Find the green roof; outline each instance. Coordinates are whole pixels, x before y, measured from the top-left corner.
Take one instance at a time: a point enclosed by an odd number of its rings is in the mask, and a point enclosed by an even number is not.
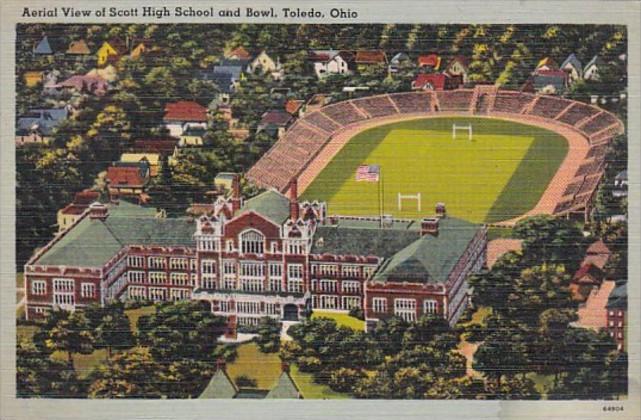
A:
[[[450,217],[439,219],[439,232],[437,236],[427,234],[397,252],[393,257],[386,261],[373,278],[374,281],[385,281],[397,279],[430,283],[445,283],[449,275],[471,241],[478,232],[479,226],[463,220]]]
[[[334,226],[319,226],[316,231],[311,253],[316,254],[350,255],[367,256],[371,255],[385,258],[389,258],[399,250],[405,247],[419,238],[419,232],[410,230],[347,227],[340,225]]]
[[[279,378],[277,383],[275,387],[271,389],[265,398],[270,399],[303,399],[302,395],[291,377],[288,372],[283,372]]]
[[[222,369],[218,369],[208,384],[204,391],[200,394],[199,398],[202,399],[230,398],[234,398],[238,394],[238,390],[227,374]]]
[[[612,309],[627,309],[627,284],[624,283],[615,287],[611,292],[608,298],[608,301],[605,308]]]
[[[282,194],[274,190],[268,190],[246,201],[241,211],[242,212],[249,210],[252,210],[268,218],[276,224],[281,225],[288,218],[290,213],[289,204],[289,199]]]
[[[186,218],[157,218],[155,209],[139,206],[122,201],[117,205],[109,205],[109,214],[106,220],[95,220],[85,217],[61,239],[35,261],[39,265],[63,265],[85,267],[100,267],[108,261],[124,246],[130,245],[183,246],[194,246],[193,235],[195,231],[195,224]]]

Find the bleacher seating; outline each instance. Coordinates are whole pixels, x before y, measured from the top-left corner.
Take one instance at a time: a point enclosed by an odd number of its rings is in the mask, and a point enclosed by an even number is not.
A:
[[[602,169],[604,161],[600,159],[596,159],[591,161],[590,161],[579,166],[575,175],[576,176],[586,176],[594,174],[598,172]]]
[[[398,113],[394,105],[388,97],[387,95],[379,95],[377,96],[361,98],[353,101],[353,104],[372,117],[380,117],[392,115]]]
[[[528,105],[536,96],[517,92],[499,91],[496,96],[494,107],[494,112],[516,113],[520,113],[526,105]]]
[[[530,112],[531,115],[541,116],[540,117],[552,119],[556,117],[562,111],[572,104],[573,102],[556,97],[546,96],[539,97],[534,106]]]
[[[621,133],[621,127],[616,126],[600,132],[594,136],[590,137],[590,143],[595,144],[608,143],[612,138]]]
[[[401,93],[389,95],[393,102],[394,102],[401,113],[431,112],[431,95],[423,92],[410,92],[408,93]]]
[[[305,121],[329,133],[331,133],[335,131],[341,127],[319,111],[317,111],[305,116]]]
[[[575,102],[573,106],[564,113],[558,120],[565,123],[573,126],[582,120],[595,114],[600,111],[596,108],[588,105]]]
[[[437,95],[440,106],[440,111],[469,111],[473,94],[473,90],[454,90],[450,91],[438,91]]]
[[[612,115],[608,113],[601,113],[581,127],[580,128],[582,131],[589,135],[595,134],[604,129],[616,123],[617,123],[617,119]]]
[[[342,102],[334,104],[329,105],[321,109],[321,112],[332,119],[334,121],[344,126],[350,124],[351,124],[362,120],[366,118],[354,107],[350,101]]]

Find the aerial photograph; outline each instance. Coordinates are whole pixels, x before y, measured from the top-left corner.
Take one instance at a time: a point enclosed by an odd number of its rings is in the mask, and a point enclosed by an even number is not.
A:
[[[88,24],[20,23],[15,28],[15,110],[16,396],[21,399],[173,399],[628,400],[628,27],[591,24],[247,24],[203,23]]]

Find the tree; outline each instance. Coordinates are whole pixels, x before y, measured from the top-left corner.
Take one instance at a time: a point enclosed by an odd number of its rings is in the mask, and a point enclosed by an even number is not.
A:
[[[258,335],[255,340],[260,350],[264,353],[269,353],[278,352],[280,345],[281,323],[276,319],[268,317],[264,317],[259,321],[258,328]]]
[[[217,347],[217,339],[223,334],[226,323],[225,318],[213,315],[208,302],[196,301],[184,301],[173,303],[159,304],[156,308],[156,313],[138,318],[138,338],[141,345],[149,347],[152,356],[159,361],[191,360],[202,361],[212,361]]]
[[[96,305],[88,306],[85,310],[85,314],[89,322],[90,327],[93,332],[95,348],[106,348],[108,357],[112,357],[112,349],[122,350],[130,348],[134,346],[135,340],[132,333],[129,319],[124,311],[124,305],[121,303],[112,303],[103,307]]]
[[[522,371],[527,364],[525,345],[521,342],[511,340],[506,336],[506,332],[501,330],[496,330],[487,337],[474,354],[473,368],[478,371],[491,380],[495,381],[497,389],[501,387],[501,377],[509,375],[513,375],[517,372]]]
[[[332,389],[338,392],[352,392],[357,383],[367,376],[361,369],[344,368],[340,368],[333,371],[329,379],[328,384]]]
[[[50,352],[55,351],[60,351],[67,352],[68,356],[68,363],[73,366],[73,353],[88,354],[92,353],[94,349],[93,345],[94,339],[88,320],[82,312],[78,311],[71,312],[71,311],[58,310],[52,311],[38,333],[34,334],[34,342],[39,349]]]
[[[399,317],[393,317],[376,324],[373,333],[373,338],[378,344],[385,355],[397,354],[402,348],[402,339],[409,326],[408,322]]]
[[[55,398],[67,398],[80,397],[82,393],[82,387],[77,378],[76,373],[71,365],[51,359],[49,354],[38,351],[35,347],[18,344],[16,356],[16,365],[17,397],[22,398],[32,397]]]

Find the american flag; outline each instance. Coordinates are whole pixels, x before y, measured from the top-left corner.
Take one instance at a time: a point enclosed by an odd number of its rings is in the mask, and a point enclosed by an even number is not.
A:
[[[360,165],[356,172],[356,181],[360,181],[377,182],[379,181],[380,171],[380,165]]]

